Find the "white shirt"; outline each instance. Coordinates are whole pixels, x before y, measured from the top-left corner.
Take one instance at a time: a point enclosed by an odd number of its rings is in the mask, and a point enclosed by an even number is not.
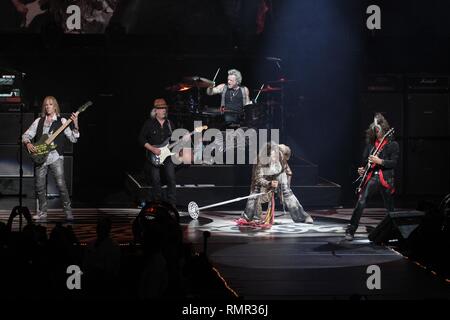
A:
[[[30,142],[36,136],[37,132],[38,123],[41,118],[37,118],[22,136],[22,143]],[[76,143],[79,137],[80,137],[80,133],[76,130],[71,130],[69,125],[64,131],[65,136],[73,143]],[[44,165],[49,165],[58,160],[59,159],[63,159],[63,155],[61,155],[55,150],[50,151]],[[52,122],[48,123],[44,120],[43,130],[43,134],[49,134],[49,130],[53,122],[57,120],[57,115],[55,114],[52,118]],[[61,121],[63,125],[66,123],[67,119],[61,117]]]

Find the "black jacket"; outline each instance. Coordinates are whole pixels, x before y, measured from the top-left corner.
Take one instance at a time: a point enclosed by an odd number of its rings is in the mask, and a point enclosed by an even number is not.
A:
[[[399,156],[400,151],[399,144],[395,141],[390,140],[383,148],[377,156],[384,161],[382,165],[378,165],[374,168],[381,170],[384,178],[388,184],[394,187],[395,168],[396,168]],[[368,158],[372,151],[375,147],[371,144],[366,146],[363,155],[363,166],[367,165]]]
[[[142,127],[138,139],[140,146],[144,146],[146,142],[154,146],[160,145],[166,140],[171,137],[174,126],[171,121],[167,119],[164,124],[162,128],[160,124],[157,119],[151,118],[146,121]]]

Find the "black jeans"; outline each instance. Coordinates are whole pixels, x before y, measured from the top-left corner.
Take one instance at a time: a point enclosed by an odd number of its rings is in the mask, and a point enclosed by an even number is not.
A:
[[[153,195],[152,200],[162,200],[161,180],[161,176],[160,171],[163,171],[167,186],[167,199],[164,199],[176,207],[176,190],[175,171],[175,167],[170,157],[168,157],[164,162],[161,167],[156,167],[152,165],[150,161],[146,161],[145,165],[145,169],[146,177],[148,181],[152,186],[152,191],[150,195]]]
[[[389,191],[389,190],[382,186],[378,175],[374,175],[369,181],[360,195],[357,203],[355,208],[354,208],[349,227],[351,232],[354,233],[358,227],[360,219],[362,215],[363,211],[366,206],[368,198],[369,198],[378,191],[379,191],[383,199],[384,204],[386,209],[390,212],[394,211],[394,204],[393,197]]]

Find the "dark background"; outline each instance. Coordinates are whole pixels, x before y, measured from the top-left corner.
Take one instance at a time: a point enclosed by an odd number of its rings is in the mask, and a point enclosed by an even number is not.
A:
[[[396,128],[402,151],[402,159],[397,175],[400,182],[399,197],[440,196],[449,192],[449,120],[448,92],[450,23],[448,18],[450,7],[447,1],[358,1],[309,0],[272,1],[263,34],[256,34],[256,10],[260,1],[126,1],[125,9],[116,13],[104,34],[64,34],[58,26],[50,22],[34,33],[3,26],[0,36],[0,68],[20,71],[26,74],[24,81],[27,112],[39,112],[43,96],[54,95],[59,101],[63,112],[71,112],[87,100],[93,100],[94,106],[80,116],[81,140],[74,146],[73,189],[75,198],[107,197],[123,189],[126,172],[140,169],[144,154],[137,144],[137,136],[141,126],[148,116],[153,99],[162,95],[173,103],[173,96],[164,88],[180,81],[183,76],[196,75],[212,79],[217,68],[222,68],[216,82],[226,81],[226,69],[236,68],[243,72],[243,83],[252,90],[259,88],[262,83],[282,77],[293,80],[286,85],[286,143],[292,147],[295,154],[319,165],[320,175],[341,185],[343,190],[342,204],[351,206],[354,202],[352,182],[364,141],[363,131],[368,125],[375,110],[383,111]],[[370,31],[366,27],[366,7],[375,3],[381,7],[381,30]],[[443,77],[444,86],[419,87],[421,77]],[[204,100],[209,106],[219,106],[218,97]],[[266,56],[281,57],[280,68]]]

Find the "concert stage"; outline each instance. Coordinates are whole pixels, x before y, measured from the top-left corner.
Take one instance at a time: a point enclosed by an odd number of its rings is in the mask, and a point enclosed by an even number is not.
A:
[[[207,257],[232,295],[246,300],[257,299],[267,300],[316,299],[338,300],[359,299],[375,300],[384,299],[413,299],[448,298],[450,289],[445,280],[425,269],[401,254],[392,247],[376,245],[368,241],[366,227],[376,226],[385,214],[384,209],[368,209],[356,234],[355,240],[351,242],[344,241],[344,229],[351,215],[351,209],[333,209],[331,210],[308,210],[315,220],[313,225],[293,223],[288,214],[277,210],[274,225],[267,230],[237,226],[235,220],[239,218],[240,211],[201,211],[198,220],[192,220],[186,212],[181,212],[180,219],[183,231],[184,242],[191,243],[196,252],[200,253],[204,252],[204,237],[208,231],[210,236],[207,240]],[[58,222],[72,228],[82,247],[96,238],[96,222],[99,217],[106,216],[112,218],[112,237],[119,243],[123,252],[128,252],[133,246],[132,222],[141,209],[127,208],[82,208],[74,209],[75,220],[68,225],[60,209],[50,209],[47,220],[39,223],[50,231]],[[371,274],[366,269],[372,265],[379,266],[381,274],[381,290],[368,290],[367,281]],[[9,210],[0,210],[0,221],[7,223]],[[16,217],[13,229],[18,228],[18,221]]]
[[[191,200],[197,202],[200,206],[204,206],[248,195],[250,190],[252,171],[252,165],[211,165],[204,164],[200,165],[180,166],[176,168],[177,184],[177,204],[186,207]],[[334,208],[340,206],[341,186],[320,176],[318,166],[300,157],[292,157],[290,167],[294,173],[291,184],[291,188],[298,197],[302,205],[317,208]],[[125,185],[128,192],[137,204],[147,197],[152,188],[145,178],[143,172],[127,172]],[[216,208],[226,210],[242,208],[245,204],[239,202]]]

